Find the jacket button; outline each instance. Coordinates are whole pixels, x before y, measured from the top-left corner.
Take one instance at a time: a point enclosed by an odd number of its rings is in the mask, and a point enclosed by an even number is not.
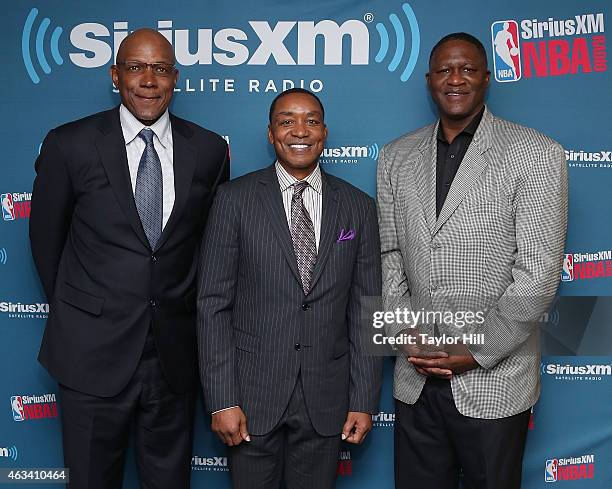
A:
[[[155,262],[157,261],[157,257],[154,255],[152,255],[151,258],[152,261]]]
[[[297,342],[294,346],[294,348],[296,351],[300,351],[301,349],[301,345],[298,343]]]
[[[150,304],[152,307],[156,307],[157,304],[155,300],[153,299],[150,300]]]
[[[310,309],[310,305],[306,303],[303,303],[301,307],[302,307],[302,310],[306,311]]]

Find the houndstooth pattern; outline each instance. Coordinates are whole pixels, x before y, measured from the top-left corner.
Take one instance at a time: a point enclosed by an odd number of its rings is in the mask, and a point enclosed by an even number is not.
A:
[[[152,249],[154,249],[162,233],[163,205],[163,185],[161,163],[158,155],[154,147],[153,140],[154,132],[149,129],[143,129],[138,135],[146,144],[145,148],[141,157],[138,169],[135,190],[135,200],[137,209],[147,238]]]
[[[540,388],[540,364],[538,320],[552,301],[559,281],[567,221],[567,168],[562,146],[536,131],[496,118],[487,109],[468,149],[438,218],[435,203],[437,123],[396,139],[382,149],[378,163],[377,192],[383,275],[383,301],[386,309],[481,310],[486,312],[485,321],[470,332],[485,334],[485,345],[469,345],[469,350],[482,367],[453,377],[451,383],[456,407],[465,416],[491,419],[509,416],[528,409],[537,401]],[[394,397],[412,405],[419,397],[425,380],[404,357],[399,356],[395,368]],[[394,325],[386,332],[392,336],[405,329],[404,325]]]
[[[303,192],[310,185],[305,181],[299,181],[294,184],[294,190],[291,205],[291,233],[294,250],[302,283],[302,287],[305,295],[309,293],[311,279],[317,256],[314,227],[310,217],[303,203]]]

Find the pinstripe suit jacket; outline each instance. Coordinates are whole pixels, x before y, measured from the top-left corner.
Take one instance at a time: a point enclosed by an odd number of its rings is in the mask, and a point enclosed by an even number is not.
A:
[[[558,285],[567,221],[567,168],[563,150],[560,145],[538,132],[495,117],[486,111],[461,164],[440,214],[436,219],[436,136],[439,122],[405,135],[385,146],[380,155],[377,174],[379,223],[381,236],[383,279],[383,302],[387,309],[403,308],[439,311],[483,310],[485,321],[465,328],[462,332],[484,334],[484,345],[466,345],[481,367],[452,377],[451,384],[456,407],[465,416],[490,419],[509,416],[530,408],[539,397],[539,339],[537,321],[549,306]],[[416,403],[426,379],[403,357],[396,358],[394,396],[405,403]],[[458,330],[443,323],[436,324],[439,333],[456,334]],[[395,323],[388,328],[388,334],[395,335],[407,326]],[[433,333],[436,329],[430,324],[422,327],[422,332]]]
[[[379,237],[374,200],[342,180],[323,173],[321,239],[310,292],[304,296],[274,165],[244,176],[220,186],[211,211],[203,242],[200,270],[198,308],[198,334],[201,377],[207,409],[211,412],[235,405],[240,405],[246,414],[249,433],[264,434],[274,429],[289,402],[297,377],[301,373],[306,404],[312,423],[319,434],[326,436],[340,433],[348,411],[377,412],[382,370],[381,359],[365,355],[358,322],[362,297],[380,295],[381,281]],[[337,241],[341,230],[355,229],[355,238],[347,241]]]

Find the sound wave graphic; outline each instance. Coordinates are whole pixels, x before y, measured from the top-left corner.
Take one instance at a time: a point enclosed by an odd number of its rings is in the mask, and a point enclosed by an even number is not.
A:
[[[411,36],[410,50],[407,63],[400,76],[401,82],[406,82],[411,75],[416,65],[420,48],[420,32],[417,20],[413,10],[408,3],[403,3],[402,9],[410,28]],[[388,65],[389,72],[395,72],[405,56],[406,46],[406,39],[405,30],[397,14],[393,13],[388,16],[396,38],[395,51]],[[375,27],[380,37],[380,48],[375,58],[375,62],[382,63],[389,52],[389,34],[384,24],[379,22]]]
[[[30,51],[31,49],[31,37],[34,25],[38,12],[38,8],[32,8],[29,13],[24,24],[22,35],[22,57],[27,73],[34,84],[40,83],[40,78],[34,67]],[[51,74],[51,68],[44,53],[45,36],[51,23],[50,19],[45,17],[39,25],[35,35],[34,45],[37,60],[40,67],[45,74]],[[50,51],[54,61],[58,65],[63,65],[63,59],[59,51],[59,40],[63,31],[62,27],[56,26],[50,37],[49,42]]]
[[[10,458],[14,461],[16,461],[18,457],[18,451],[16,447],[14,445],[9,448],[9,458]]]
[[[368,147],[368,157],[373,158],[371,159],[378,160],[379,148],[377,143],[374,143]]]
[[[4,265],[7,263],[7,253],[5,248],[0,248],[0,263]]]

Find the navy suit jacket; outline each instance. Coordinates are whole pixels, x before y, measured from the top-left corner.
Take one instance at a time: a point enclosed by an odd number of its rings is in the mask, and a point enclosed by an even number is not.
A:
[[[117,107],[56,128],[47,135],[37,160],[30,221],[30,236],[33,256],[50,305],[50,311],[38,359],[59,382],[75,390],[103,397],[116,395],[128,383],[139,361],[148,330],[152,328],[162,368],[171,387],[179,393],[191,389],[196,378],[195,285],[200,238],[217,185],[230,177],[227,144],[221,137],[194,124],[171,115],[175,188],[175,200],[172,212],[155,251],[150,248],[139,218],[130,181],[126,150]]]

